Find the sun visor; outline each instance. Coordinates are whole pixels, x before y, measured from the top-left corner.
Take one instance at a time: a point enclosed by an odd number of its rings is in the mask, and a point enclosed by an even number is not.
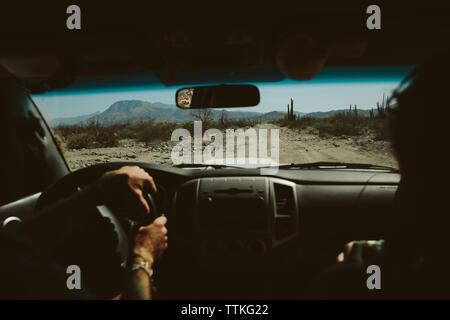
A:
[[[294,80],[310,80],[318,74],[325,64],[328,58],[329,54],[328,48],[321,46],[307,36],[291,36],[284,40],[278,48],[276,56],[276,62],[280,71],[288,77]]]
[[[57,88],[65,87],[73,82],[73,78],[67,71],[59,59],[48,57],[36,57],[32,58],[4,58],[0,59],[0,64],[3,68],[5,70],[20,82],[31,93],[40,93]]]
[[[63,69],[63,65],[58,59],[54,58],[43,57],[41,58],[4,58],[0,59],[0,63],[3,67],[6,70],[12,75],[17,78],[23,80],[43,80],[52,78],[56,75],[62,73]]]

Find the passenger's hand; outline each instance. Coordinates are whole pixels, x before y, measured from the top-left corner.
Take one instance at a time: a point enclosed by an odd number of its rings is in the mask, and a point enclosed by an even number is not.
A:
[[[149,206],[143,195],[143,191],[146,187],[156,192],[157,190],[153,179],[146,171],[139,167],[135,166],[125,166],[117,170],[110,171],[104,174],[105,181],[110,180],[104,183],[110,194],[106,196],[114,202],[126,201],[130,204],[134,204],[138,203],[141,208],[148,214],[150,211]],[[114,177],[116,176],[124,178],[112,181],[112,179],[106,179],[109,177]]]
[[[381,257],[384,250],[384,240],[360,240],[356,241],[352,241],[346,244],[343,251],[337,257],[337,262],[339,263],[348,262],[357,264],[363,266],[380,263]]]
[[[150,264],[151,264],[162,255],[167,248],[168,244],[167,230],[165,226],[167,222],[167,217],[162,216],[155,219],[153,223],[147,226],[141,227],[136,235],[133,253],[135,257],[141,257],[145,260]]]

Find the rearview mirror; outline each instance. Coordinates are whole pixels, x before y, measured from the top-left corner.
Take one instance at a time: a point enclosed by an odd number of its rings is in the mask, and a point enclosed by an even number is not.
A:
[[[179,108],[187,109],[192,108],[220,108],[243,107],[248,107],[258,105],[260,101],[260,96],[258,88],[253,85],[216,85],[214,86],[204,86],[184,88],[178,90],[176,94],[176,103]]]

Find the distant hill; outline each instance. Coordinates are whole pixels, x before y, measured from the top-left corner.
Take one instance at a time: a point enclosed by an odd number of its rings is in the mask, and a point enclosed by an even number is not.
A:
[[[180,122],[192,121],[195,119],[191,114],[191,110],[181,109],[174,105],[161,103],[153,103],[137,100],[117,101],[103,112],[83,120],[81,123],[98,122],[104,125],[110,125],[116,123],[123,123],[129,121],[154,121],[155,123],[160,122]],[[254,117],[261,114],[257,112],[249,112],[237,111],[233,112],[220,110],[213,110],[214,119],[220,118],[222,112],[226,113],[229,119],[246,118]]]
[[[278,120],[283,118],[286,116],[286,112],[276,111],[272,111],[270,112],[258,115],[253,119],[258,120],[264,122],[268,122]],[[305,115],[305,113],[297,112],[293,112],[299,117],[301,117]]]
[[[115,102],[106,110],[92,117],[88,118],[83,121],[85,123],[94,122],[98,122],[104,125],[110,125],[116,123],[123,123],[129,121],[144,121],[160,119],[165,119],[162,121],[172,121],[180,117],[175,115],[179,109],[174,105],[159,103],[153,103],[137,100],[127,100]]]
[[[101,113],[99,112],[95,112],[95,113],[84,115],[73,117],[63,117],[47,120],[47,122],[50,127],[54,127],[60,125],[72,125],[77,124]]]
[[[154,103],[138,100],[125,100],[118,101],[113,104],[104,111],[91,114],[68,118],[57,118],[47,121],[52,128],[59,125],[72,125],[77,124],[84,125],[93,122],[97,122],[103,125],[109,125],[117,123],[140,121],[169,122],[174,122],[179,123],[196,120],[191,114],[191,110],[178,108],[174,105],[161,103],[158,102]],[[217,109],[211,109],[216,120],[220,118],[221,114],[225,113],[228,119],[250,119],[265,122],[277,120],[283,118],[286,114],[285,112],[275,111],[264,113],[252,111],[232,111],[232,109],[225,110]],[[307,116],[323,118],[331,116],[339,112],[346,112],[349,110],[334,110],[326,112],[317,112],[307,113],[295,112],[296,115],[302,117]],[[369,116],[369,110],[358,110],[359,115]]]

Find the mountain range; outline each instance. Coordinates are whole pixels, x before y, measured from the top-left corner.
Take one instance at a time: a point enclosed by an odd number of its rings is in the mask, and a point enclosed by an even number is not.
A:
[[[104,111],[75,117],[55,118],[48,121],[49,126],[53,127],[61,125],[85,125],[91,122],[97,122],[103,125],[109,125],[117,123],[140,121],[169,122],[174,122],[179,123],[196,120],[191,114],[192,110],[186,109],[181,109],[171,104],[166,104],[158,102],[154,103],[138,100],[125,100],[118,101],[113,104]],[[287,113],[279,111],[273,111],[265,113],[248,111],[234,111],[218,109],[211,109],[215,120],[219,119],[224,112],[229,119],[250,119],[265,122],[276,120],[283,118]],[[339,109],[325,112],[315,112],[309,113],[293,112],[298,116],[302,117],[307,116],[324,118],[340,112],[348,111],[348,109]],[[360,115],[368,116],[371,110],[357,110]]]

